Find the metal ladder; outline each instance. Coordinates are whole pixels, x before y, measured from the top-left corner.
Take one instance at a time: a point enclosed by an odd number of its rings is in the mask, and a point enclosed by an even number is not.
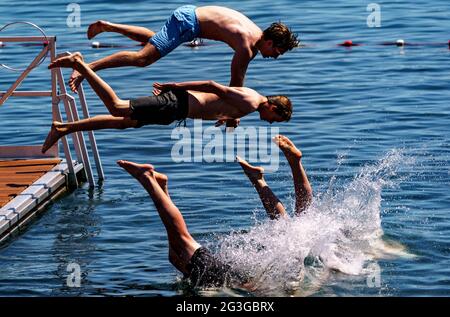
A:
[[[42,43],[43,48],[26,69],[23,69],[20,75],[7,91],[0,91],[0,106],[2,106],[9,97],[19,96],[22,97],[51,97],[52,103],[52,119],[58,121],[62,122],[62,116],[59,103],[63,103],[66,116],[68,122],[78,121],[80,119],[75,98],[68,93],[66,88],[62,70],[58,68],[51,69],[51,90],[47,91],[20,91],[16,90],[29,73],[43,62],[48,54],[53,62],[56,58],[69,55],[69,51],[56,56],[56,36],[47,36],[20,37],[0,37],[0,42],[7,43]],[[59,141],[45,154],[41,154],[41,146],[0,146],[0,157],[5,158],[31,157],[38,158],[59,157]],[[77,161],[82,163],[84,176],[88,181],[91,187],[95,186],[94,177],[83,132],[76,132],[71,135]],[[59,140],[62,142],[65,159],[68,165],[69,171],[69,186],[77,188],[78,184],[71,151],[67,138],[64,137]],[[104,174],[101,161],[97,147],[95,136],[93,131],[88,131],[88,137],[91,149],[95,162],[97,173],[97,177],[99,181],[104,180]],[[79,102],[82,110],[83,118],[89,118],[89,112],[82,84],[79,85],[78,92]],[[12,68],[2,64],[0,66],[11,70]]]

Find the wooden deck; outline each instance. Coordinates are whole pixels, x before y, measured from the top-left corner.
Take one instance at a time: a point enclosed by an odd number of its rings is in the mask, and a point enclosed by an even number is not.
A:
[[[20,194],[41,177],[61,162],[61,159],[56,158],[54,159],[42,159],[20,160],[0,160],[0,209],[15,197]]]
[[[70,185],[69,177],[71,175],[69,166],[65,159],[53,158],[45,158],[41,159],[32,159],[0,160],[0,244],[7,240],[11,236],[25,227],[36,215],[45,210],[50,203],[72,188],[75,184]],[[76,161],[72,161],[74,175],[80,182],[85,180],[85,170],[83,164]]]

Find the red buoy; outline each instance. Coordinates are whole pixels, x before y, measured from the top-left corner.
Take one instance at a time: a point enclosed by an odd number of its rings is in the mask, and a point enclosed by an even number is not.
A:
[[[361,44],[356,44],[351,41],[353,40],[345,40],[347,41],[342,42],[344,43],[338,44],[339,46],[350,47],[354,46],[358,46]]]
[[[348,40],[344,42],[343,45],[344,46],[353,46],[353,42],[350,40]]]

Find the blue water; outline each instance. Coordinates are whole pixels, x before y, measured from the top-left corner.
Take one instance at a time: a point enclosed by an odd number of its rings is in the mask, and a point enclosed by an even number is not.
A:
[[[447,1],[378,1],[381,7],[381,28],[369,28],[366,23],[368,1],[256,1],[200,2],[196,4],[221,4],[242,11],[262,28],[279,19],[292,27],[306,46],[287,53],[276,61],[257,58],[250,65],[245,85],[267,95],[285,92],[294,102],[294,114],[291,122],[277,125],[304,153],[303,161],[315,192],[315,202],[305,217],[277,222],[267,222],[259,198],[236,163],[172,162],[172,127],[148,126],[140,129],[123,131],[98,131],[96,135],[107,178],[102,186],[91,189],[86,185],[56,202],[25,231],[0,248],[0,295],[108,295],[171,296],[188,292],[180,281],[180,274],[168,262],[166,233],[152,203],[139,184],[114,163],[119,159],[149,162],[168,175],[172,199],[182,211],[193,238],[219,251],[236,265],[244,266],[258,276],[257,290],[251,293],[234,290],[199,291],[202,295],[360,296],[450,296],[449,246],[450,242],[450,193],[450,146],[449,70],[450,52],[447,45],[450,22],[450,7]],[[86,26],[97,19],[144,26],[156,30],[182,1],[133,1],[76,1],[81,7],[81,28],[67,28],[67,1],[24,1],[19,6],[0,0],[0,25],[17,20],[33,21],[58,39],[59,51],[82,51],[87,62],[114,53],[120,48],[91,49],[85,34]],[[231,49],[222,43],[208,42],[206,46],[195,49],[181,47],[149,68],[124,68],[99,71],[123,99],[150,94],[152,82],[212,79],[228,84]],[[41,144],[49,130],[51,107],[49,99],[15,98],[0,108],[0,144]],[[278,172],[265,175],[269,185],[291,211],[293,187],[289,167],[282,161]],[[12,47],[0,49],[1,63],[20,68],[36,54],[37,48]],[[21,89],[46,89],[48,73],[43,65],[32,73]],[[66,285],[67,265],[78,262],[82,272],[81,288],[71,288]],[[106,110],[92,91],[85,85],[91,114],[104,114]],[[134,43],[118,35],[102,34],[95,40],[124,45],[135,51]],[[376,44],[397,39],[415,43],[443,43],[439,45],[396,47]],[[254,114],[242,120],[242,127],[269,127]],[[17,75],[0,69],[0,89],[4,91]],[[368,45],[350,48],[336,47],[337,43],[348,39]],[[378,271],[380,284],[373,286],[367,280]],[[19,26],[20,34],[40,35],[35,31]],[[11,29],[1,35],[15,35]]]

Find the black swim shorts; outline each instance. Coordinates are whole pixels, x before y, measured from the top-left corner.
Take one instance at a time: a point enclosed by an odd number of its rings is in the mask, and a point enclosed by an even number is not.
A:
[[[219,287],[236,283],[241,284],[248,282],[248,278],[244,273],[232,268],[212,254],[206,247],[199,247],[194,253],[187,268],[189,272],[189,278],[192,284],[196,286],[211,287]]]
[[[168,90],[157,96],[149,96],[130,100],[130,105],[131,113],[130,118],[138,121],[138,127],[149,124],[154,124],[167,125],[175,121],[181,121],[185,120],[188,114],[188,93],[184,90]]]

